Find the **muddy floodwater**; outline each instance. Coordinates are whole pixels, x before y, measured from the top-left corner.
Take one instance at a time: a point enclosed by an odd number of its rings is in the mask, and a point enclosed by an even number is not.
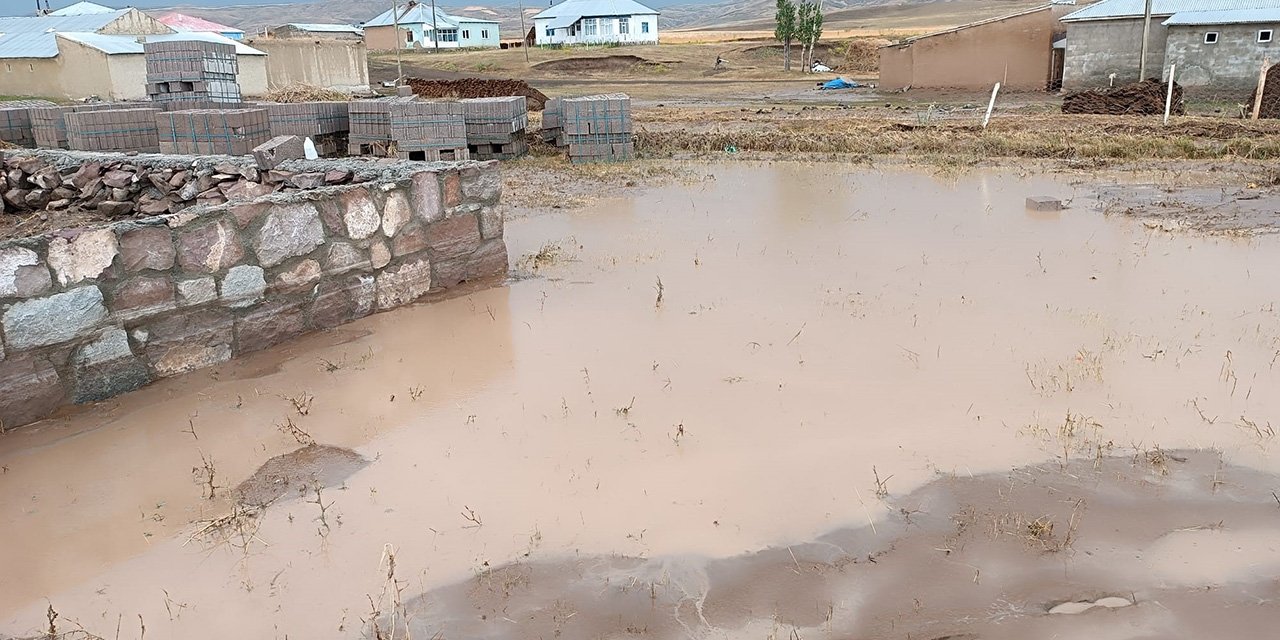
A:
[[[0,436],[0,637],[45,637],[52,606],[56,635],[146,638],[363,638],[410,630],[415,638],[1141,638],[1268,637],[1280,622],[1280,466],[1275,451],[1280,419],[1280,238],[1174,232],[1103,212],[1098,192],[1116,180],[977,170],[957,175],[859,165],[692,164],[695,180],[602,199],[580,210],[513,211],[506,230],[515,273],[504,285],[380,315]],[[1023,202],[1035,194],[1069,201],[1061,212],[1028,211]]]

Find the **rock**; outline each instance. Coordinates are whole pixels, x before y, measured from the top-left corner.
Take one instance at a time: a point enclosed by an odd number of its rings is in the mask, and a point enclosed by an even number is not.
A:
[[[131,202],[125,202],[109,200],[98,204],[96,208],[101,215],[108,217],[120,217],[132,213],[135,205]]]
[[[478,201],[488,204],[496,204],[500,198],[502,190],[502,182],[497,163],[482,166],[466,168],[460,174],[462,195],[469,201]]]
[[[127,171],[115,170],[108,170],[102,177],[103,184],[112,188],[123,188],[132,184],[135,178],[135,174]]]
[[[327,274],[339,274],[353,269],[367,267],[371,263],[360,249],[351,244],[342,242],[330,243],[322,262],[323,271]]]
[[[236,224],[241,230],[268,212],[272,205],[266,202],[259,202],[248,204],[236,204],[229,206],[228,210],[232,216]]]
[[[277,265],[291,257],[303,255],[323,244],[325,240],[322,226],[316,207],[308,202],[275,206],[267,216],[255,239],[254,250],[262,266],[269,267]]]
[[[170,177],[160,173],[148,173],[148,179],[154,187],[158,189],[163,194],[167,195],[173,190],[173,186],[169,182]]]
[[[282,300],[270,302],[243,315],[235,322],[235,353],[239,354],[262,350],[280,343],[292,337],[300,335],[308,330],[306,310],[311,301]]]
[[[428,225],[427,230],[427,239],[434,259],[445,260],[468,254],[478,248],[481,242],[478,222],[475,216],[468,214],[463,214]]]
[[[274,186],[241,180],[229,185],[223,185],[222,192],[229,202],[252,200],[259,197],[267,195],[276,191]]]
[[[73,356],[75,379],[71,401],[78,404],[99,401],[137,389],[149,383],[152,378],[146,365],[132,353],[125,330],[117,328],[106,330],[101,337],[80,347]]]
[[[241,170],[240,166],[236,164],[228,162],[221,162],[214,166],[215,171],[220,174],[235,175],[239,175]]]
[[[88,279],[99,277],[112,263],[118,252],[116,236],[110,229],[101,229],[82,233],[69,242],[66,238],[56,237],[50,241],[48,249],[48,263],[53,269],[60,284],[64,286]]]
[[[124,268],[131,273],[148,269],[163,271],[170,269],[174,264],[176,252],[170,230],[163,227],[145,227],[126,232],[119,238],[119,251]]]
[[[264,182],[273,183],[280,183],[288,181],[296,173],[291,171],[279,170],[274,169],[269,171]]]
[[[139,200],[136,207],[139,214],[151,216],[159,215],[168,212],[171,206],[169,201],[161,199],[160,200],[144,197]]]
[[[186,184],[190,178],[190,172],[185,170],[174,172],[174,174],[169,178],[169,185],[173,188],[178,188]]]
[[[78,197],[79,193],[79,188],[73,188],[67,185],[63,185],[51,190],[51,196],[55,199],[72,199]]]
[[[376,281],[373,275],[357,275],[343,279],[327,279],[320,282],[317,286],[316,298],[312,305],[312,324],[317,328],[327,328],[337,326],[368,315],[373,311],[376,291]]]
[[[192,181],[187,183],[182,186],[178,193],[179,198],[184,201],[193,200],[202,191],[196,182]]]
[[[60,175],[56,169],[52,167],[47,167],[38,171],[27,179],[42,189],[51,190],[61,186],[62,181]]]
[[[180,306],[192,306],[209,302],[215,300],[218,296],[216,282],[213,277],[202,277],[198,278],[179,280],[176,285],[177,293],[177,301]]]
[[[384,235],[389,238],[393,238],[397,233],[412,217],[412,211],[407,197],[402,191],[396,190],[388,194],[384,204],[382,218],[382,227]]]
[[[104,305],[101,291],[95,286],[86,286],[46,297],[26,300],[13,305],[4,313],[2,323],[9,350],[23,350],[66,342],[97,326],[107,318],[107,311]]]
[[[286,182],[296,188],[305,190],[318,188],[325,185],[325,173],[321,172],[310,172],[306,173],[300,173],[293,176]]]
[[[231,357],[233,336],[233,319],[229,310],[218,308],[204,307],[170,314],[142,327],[147,332],[146,354],[156,373],[161,376],[171,376],[226,361]]]
[[[111,309],[120,319],[131,320],[176,308],[173,285],[167,276],[151,275],[144,275],[129,279],[117,285],[113,293]]]
[[[375,205],[367,190],[363,188],[358,188],[341,196],[340,200],[344,210],[344,221],[347,235],[353,239],[360,240],[369,238],[377,231],[381,222]]]
[[[301,137],[294,135],[277,136],[253,149],[252,153],[259,171],[269,171],[274,169],[286,160],[305,158],[304,142]],[[275,183],[283,180],[271,180]]]
[[[79,193],[79,197],[82,199],[87,199],[92,198],[103,192],[105,188],[100,178],[93,178],[82,187]]]
[[[425,225],[421,222],[415,220],[404,227],[400,234],[396,236],[392,242],[392,254],[396,257],[401,257],[421,251],[427,247],[428,239]]]
[[[65,402],[66,392],[57,371],[47,358],[38,356],[24,356],[9,359],[0,363],[0,421],[8,427],[20,426],[44,418],[51,414]]]
[[[507,250],[504,242],[501,238],[487,241],[471,254],[434,262],[433,284],[440,287],[453,287],[464,281],[471,281],[503,275],[507,273],[509,267]]]
[[[316,260],[307,259],[300,262],[293,268],[280,273],[276,279],[276,286],[282,289],[289,290],[301,289],[317,281],[321,276],[321,266]]]
[[[230,222],[225,219],[219,219],[211,223],[178,234],[176,245],[178,263],[184,270],[197,272],[212,273],[224,270],[241,261],[245,256],[239,235]]]
[[[16,160],[16,167],[27,174],[34,174],[45,166],[44,161],[38,158],[32,157],[27,157],[25,158],[20,158]]]
[[[30,297],[44,293],[51,287],[52,281],[47,268],[41,264],[38,255],[34,251],[19,247],[0,248],[0,297]]]
[[[412,181],[413,187],[413,197],[414,209],[417,216],[428,223],[443,219],[443,211],[438,174],[431,172],[421,172],[413,175]]]
[[[326,184],[341,184],[346,182],[351,179],[352,174],[350,171],[333,169],[326,172],[324,176],[324,180]]]
[[[29,190],[13,188],[7,191],[3,194],[3,200],[15,209],[23,209],[27,208],[26,200]]]
[[[379,240],[370,246],[371,266],[375,269],[382,269],[390,262],[391,256],[389,249],[384,241]]]
[[[220,289],[220,299],[223,303],[233,308],[241,308],[253,305],[259,301],[265,292],[266,286],[264,272],[261,267],[250,265],[240,265],[230,269],[222,281]]]
[[[387,269],[377,276],[377,304],[379,310],[386,310],[407,304],[426,294],[431,289],[431,265],[429,259],[423,258],[416,260],[412,260],[395,267]]]
[[[444,207],[447,209],[457,206],[463,202],[461,186],[461,178],[457,170],[453,170],[442,173],[443,183],[443,195]]]
[[[110,191],[110,199],[121,202],[128,201],[130,200],[130,192],[128,189],[120,188],[112,188]]]
[[[486,240],[489,240],[503,237],[504,229],[504,214],[499,206],[490,205],[482,208],[478,214],[480,225],[481,237]]]
[[[77,188],[82,189],[101,175],[102,168],[100,164],[95,162],[92,162],[81,165],[79,169],[66,180]]]

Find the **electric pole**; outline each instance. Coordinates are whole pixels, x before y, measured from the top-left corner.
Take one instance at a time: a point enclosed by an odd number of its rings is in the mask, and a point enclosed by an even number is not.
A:
[[[1143,28],[1141,47],[1141,52],[1140,69],[1138,81],[1142,81],[1146,79],[1146,72],[1149,36],[1151,23],[1152,7],[1152,0],[1145,0],[1145,4]]]
[[[396,45],[397,78],[395,83],[396,87],[399,87],[404,77],[402,65],[400,31],[398,19],[398,6],[395,0],[391,0],[393,20],[394,37]]]
[[[521,34],[521,46],[524,51],[527,67],[530,62],[529,46],[530,44],[528,37],[528,31],[525,24],[525,19],[522,0],[520,0],[518,8],[520,16]]]
[[[438,54],[439,46],[439,33],[437,21],[436,8],[435,0],[432,0],[431,6],[432,8],[432,17],[433,35],[434,49]]]

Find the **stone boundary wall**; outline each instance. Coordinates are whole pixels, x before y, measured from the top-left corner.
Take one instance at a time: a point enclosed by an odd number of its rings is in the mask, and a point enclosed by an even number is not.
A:
[[[66,404],[95,402],[138,388],[154,380],[213,365],[314,330],[333,327],[469,281],[504,275],[509,267],[499,202],[501,183],[496,162],[431,163],[347,161],[293,161],[284,168],[298,172],[355,171],[358,183],[271,194],[246,201],[191,207],[180,212],[54,232],[0,243],[0,425],[7,429],[45,418]],[[157,166],[244,163],[245,159],[220,157],[131,156],[132,164]],[[42,159],[62,153],[68,171],[87,154],[40,151]],[[96,154],[108,162],[125,157],[117,154]]]

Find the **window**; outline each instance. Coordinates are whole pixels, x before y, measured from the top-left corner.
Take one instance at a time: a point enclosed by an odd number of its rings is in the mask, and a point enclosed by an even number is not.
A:
[[[555,33],[553,28],[547,28],[546,30],[546,34],[544,35],[549,38],[554,37]]]
[[[629,34],[629,18],[625,17],[620,17],[618,24],[618,34],[625,35]]]
[[[641,32],[643,34],[648,34],[650,31],[650,26],[648,22],[640,22]]]
[[[1216,44],[1218,41],[1219,32],[1206,32],[1204,36],[1204,44]]]
[[[410,30],[405,32],[406,39],[406,43],[412,43],[414,40],[413,34]]]
[[[1260,43],[1268,43],[1272,41],[1273,35],[1273,30],[1268,29],[1258,31],[1257,42]]]
[[[464,40],[470,38],[469,30],[462,30],[461,35],[462,33],[462,37]]]
[[[611,18],[602,18],[600,21],[600,35],[605,36],[613,36],[614,23]]]
[[[489,35],[489,34],[488,30],[482,30],[481,33],[481,38],[484,39],[488,39]]]
[[[439,31],[439,42],[458,42],[458,29],[444,29]]]
[[[587,36],[592,36],[597,35],[598,26],[597,25],[597,19],[593,18],[587,18],[582,21],[583,27],[583,34]]]

